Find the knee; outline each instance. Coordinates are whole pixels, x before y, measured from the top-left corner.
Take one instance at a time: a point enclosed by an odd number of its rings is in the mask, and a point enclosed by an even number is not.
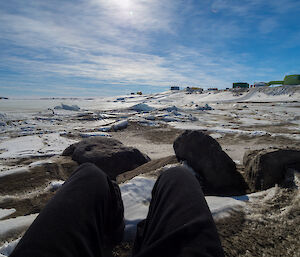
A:
[[[94,164],[92,163],[87,162],[82,164],[72,173],[71,177],[75,176],[86,177],[98,178],[99,177],[102,179],[106,178],[107,176],[103,170],[102,170]]]
[[[174,167],[170,168],[163,172],[160,176],[160,180],[167,181],[178,181],[195,180],[196,178],[194,174],[193,175],[193,171],[187,168],[182,166],[177,166],[179,167]]]

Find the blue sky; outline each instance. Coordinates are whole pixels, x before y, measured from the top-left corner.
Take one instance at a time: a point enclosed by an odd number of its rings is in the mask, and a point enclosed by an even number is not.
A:
[[[227,88],[235,81],[255,82],[259,81],[282,80],[285,74],[300,74],[300,0],[139,0],[11,0],[0,2],[0,96],[18,97],[41,96],[100,96],[125,94],[141,90],[147,94],[167,90],[171,85]]]

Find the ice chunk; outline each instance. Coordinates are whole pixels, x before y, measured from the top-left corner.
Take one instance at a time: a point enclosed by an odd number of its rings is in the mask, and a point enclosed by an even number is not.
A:
[[[139,112],[148,112],[154,110],[154,108],[149,106],[149,105],[142,103],[138,104],[137,104],[131,107],[130,106],[130,110],[133,110]]]
[[[111,126],[111,129],[115,131],[118,130],[124,129],[127,128],[128,124],[128,121],[126,120],[121,121],[117,122]]]
[[[207,104],[204,105],[206,106],[201,106],[203,107],[199,106],[198,105],[197,110],[203,110],[201,111],[206,110],[213,110],[213,108]]]
[[[180,109],[173,105],[174,106],[167,107],[162,110],[165,110],[169,112],[175,111],[179,111]]]
[[[146,116],[145,119],[148,120],[154,121],[155,120],[155,116],[149,115],[151,116]]]
[[[61,103],[61,106],[55,106],[54,109],[60,109],[74,111],[79,111],[80,109],[81,108],[76,105],[68,105]]]
[[[83,133],[80,133],[80,136],[84,138],[99,136],[107,137],[111,137],[111,135],[107,133],[103,132],[87,132]]]
[[[105,126],[107,127],[102,127],[98,128],[98,130],[103,132],[107,132],[111,130],[111,126]]]

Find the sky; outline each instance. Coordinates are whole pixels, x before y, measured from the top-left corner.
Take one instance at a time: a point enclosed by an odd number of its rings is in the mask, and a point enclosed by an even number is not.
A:
[[[168,90],[172,86],[193,86],[205,88],[214,87],[222,88],[231,87],[233,82],[247,82],[251,84],[259,81],[282,80],[286,74],[300,74],[300,0],[294,0],[81,0],[10,0],[0,2],[0,96],[17,97],[41,96],[46,97],[93,97],[128,94],[132,92],[154,93]]]

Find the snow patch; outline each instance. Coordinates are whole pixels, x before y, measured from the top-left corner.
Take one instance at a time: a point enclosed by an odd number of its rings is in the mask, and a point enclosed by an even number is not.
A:
[[[17,239],[11,242],[7,242],[3,244],[0,248],[0,257],[5,257],[10,255],[16,246],[19,242],[21,238]]]
[[[151,192],[153,187],[155,183],[155,179],[147,178],[141,176],[137,176],[124,184],[120,185],[120,188],[124,206],[125,228],[125,239],[134,239],[136,231],[136,226],[138,222],[146,218],[148,211],[149,206],[151,199]]]
[[[18,217],[0,221],[0,240],[2,240],[11,236],[15,234],[19,233],[28,228],[37,216],[39,214],[30,214],[32,215],[22,216]]]
[[[58,133],[51,134],[26,136],[19,137],[6,140],[0,143],[0,148],[6,151],[0,154],[0,158],[17,158],[35,156],[40,156],[60,154],[66,147],[78,141],[73,140],[63,137]]]
[[[51,181],[49,185],[45,188],[45,191],[51,191],[53,192],[57,190],[63,185],[65,181],[61,180],[54,180],[56,181]]]
[[[102,132],[87,132],[83,133],[80,133],[80,136],[84,138],[93,137],[99,137],[97,136],[106,137],[110,137],[112,136],[108,133]]]
[[[30,170],[26,167],[17,167],[19,168],[15,168],[3,171],[0,172],[0,180],[3,177],[13,175],[20,174],[28,172],[30,172]]]
[[[4,218],[14,213],[15,212],[17,211],[13,208],[11,209],[1,209],[0,207],[0,219]]]
[[[243,201],[234,199],[235,198],[229,197],[222,197],[210,196],[206,196],[205,198],[206,200],[213,217],[215,221],[225,218],[230,216],[232,211],[240,210],[247,204]]]

